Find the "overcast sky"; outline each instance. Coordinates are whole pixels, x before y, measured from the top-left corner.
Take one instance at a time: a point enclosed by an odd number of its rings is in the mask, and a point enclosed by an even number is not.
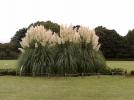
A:
[[[39,20],[40,21],[45,21],[50,20],[57,23],[62,24],[72,24],[74,25],[79,24],[87,26],[91,28],[91,29],[96,27],[100,25],[104,26],[110,29],[115,29],[119,34],[123,36],[127,34],[128,30],[133,29],[134,29],[134,0],[0,0],[0,42],[4,43],[5,42],[9,42],[11,37],[14,35],[17,30],[21,28],[26,27],[30,24]]]

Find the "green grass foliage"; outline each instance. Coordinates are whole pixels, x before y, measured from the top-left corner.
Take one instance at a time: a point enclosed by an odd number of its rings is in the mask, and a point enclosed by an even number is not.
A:
[[[24,52],[21,55],[19,59],[18,64],[17,72],[19,75],[23,75],[30,74],[34,76],[39,75],[48,74],[52,74],[56,75],[58,74],[62,75],[69,74],[88,73],[100,73],[104,72],[105,69],[106,71],[106,63],[104,58],[101,52],[97,49],[98,47],[98,38],[93,31],[88,31],[88,29],[84,28],[83,29],[81,33],[72,33],[75,31],[72,31],[71,27],[66,29],[64,27],[61,33],[61,36],[57,36],[56,34],[52,35],[50,31],[43,31],[43,27],[38,26],[36,30],[36,28],[32,27],[30,31],[32,33],[27,33],[26,38],[23,39],[22,43],[24,48],[23,49]],[[56,39],[53,39],[52,44],[48,41],[44,40],[50,38],[48,37],[52,37]],[[31,34],[38,34],[36,38]],[[45,33],[40,34],[41,31]],[[54,41],[58,38],[57,42]],[[41,43],[43,42],[41,41],[46,41],[46,42]],[[60,39],[62,41],[59,43]],[[33,40],[31,39],[36,39],[37,40]],[[85,32],[84,34],[84,30],[86,30]],[[40,31],[37,33],[35,32]],[[41,37],[44,36],[44,38]],[[87,32],[88,34],[85,33]],[[31,41],[33,42],[28,42]]]
[[[100,73],[106,70],[106,65],[105,60],[103,56],[100,51],[96,51],[92,49],[90,44],[86,45],[90,47],[85,47],[80,44],[66,43],[65,44],[61,44],[54,47],[56,48],[48,47],[43,47],[41,46],[37,48],[27,48],[24,53],[21,54],[20,58],[19,58],[17,71],[19,75],[21,75],[32,74],[33,76],[38,75],[42,75],[45,73],[55,74],[59,74],[63,75],[68,74],[87,73]]]

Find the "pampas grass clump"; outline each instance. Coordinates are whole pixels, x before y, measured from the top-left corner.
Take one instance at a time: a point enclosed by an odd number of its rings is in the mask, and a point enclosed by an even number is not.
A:
[[[47,73],[56,75],[57,74],[63,75],[67,74],[88,73],[95,73],[102,72],[106,69],[106,65],[105,60],[103,56],[99,50],[100,45],[98,42],[99,37],[95,34],[94,30],[90,30],[89,28],[82,26],[77,32],[74,28],[74,31],[71,24],[70,26],[65,25],[61,25],[60,30],[60,34],[54,33],[50,30],[46,30],[43,26],[34,26],[36,27],[31,26],[27,31],[26,35],[22,40],[20,43],[22,47],[23,48],[19,48],[22,52],[22,53],[19,59],[17,73],[20,75],[32,74],[33,76],[45,74]]]

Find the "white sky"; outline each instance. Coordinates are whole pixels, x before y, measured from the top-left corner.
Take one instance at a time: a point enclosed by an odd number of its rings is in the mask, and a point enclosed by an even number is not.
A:
[[[79,24],[83,25],[88,26],[92,29],[100,25],[104,26],[110,29],[114,29],[119,33],[122,35],[126,35],[129,29],[134,29],[134,0],[0,0],[0,42],[4,43],[5,42],[9,42],[11,37],[14,35],[17,30],[21,28],[26,27],[30,24],[39,20],[40,21],[45,21],[50,20],[57,23],[62,24],[72,24],[74,25]]]

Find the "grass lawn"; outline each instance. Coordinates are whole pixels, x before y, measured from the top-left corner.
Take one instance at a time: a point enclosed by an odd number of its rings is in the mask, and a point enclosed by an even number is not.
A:
[[[111,68],[122,68],[128,71],[129,72],[132,70],[134,70],[134,61],[107,61],[107,65]]]
[[[11,68],[15,69],[17,64],[17,60],[0,60],[0,69],[4,69]]]
[[[132,70],[134,70],[134,61],[107,61],[107,65],[112,68],[122,68],[128,71],[128,72]],[[0,69],[12,68],[16,68],[17,62],[17,60],[0,60]]]
[[[82,77],[84,78],[78,77],[67,77],[69,78],[61,77],[53,77],[49,78],[45,77],[27,77],[7,76],[0,76],[0,100],[134,100],[134,77],[116,76],[108,76],[104,75],[106,76],[99,76],[101,77],[96,76]],[[134,70],[134,61],[107,61],[108,66],[112,68],[121,68],[129,70],[127,71]],[[0,60],[0,69],[5,68],[16,68],[16,60]]]
[[[134,77],[129,78],[122,76],[100,76],[100,78],[98,78],[97,76],[83,77],[85,78],[77,77],[72,77],[68,78],[60,77],[53,78],[55,77],[48,79],[49,78],[33,77],[24,77],[6,76],[0,76],[0,100],[134,100]]]

